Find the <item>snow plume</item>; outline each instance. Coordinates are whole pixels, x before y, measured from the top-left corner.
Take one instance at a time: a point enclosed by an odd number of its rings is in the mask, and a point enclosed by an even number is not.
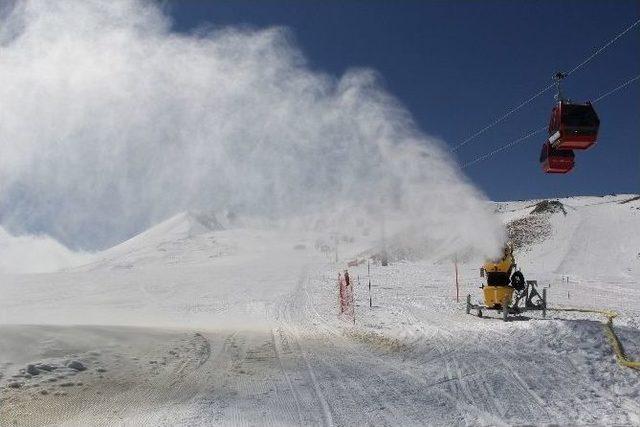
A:
[[[340,217],[357,207],[373,220],[399,217],[398,230],[409,225],[419,239],[448,243],[449,247],[493,253],[502,241],[503,231],[481,196],[465,178],[439,142],[422,134],[403,105],[383,90],[374,71],[354,68],[338,78],[310,70],[287,29],[275,28],[256,30],[244,28],[202,29],[190,34],[172,32],[171,20],[156,3],[143,1],[61,0],[38,0],[14,3],[0,12],[0,150],[0,211],[2,223],[15,232],[45,232],[73,247],[96,249],[116,242],[184,209],[230,209],[235,213],[279,219],[327,211]]]
[[[90,254],[74,252],[47,236],[13,236],[0,227],[0,274],[42,273],[53,272],[66,268],[74,267],[88,262],[92,259]]]

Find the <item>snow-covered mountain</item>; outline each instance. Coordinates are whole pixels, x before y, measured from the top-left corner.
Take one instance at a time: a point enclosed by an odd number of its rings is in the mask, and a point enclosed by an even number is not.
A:
[[[205,262],[213,258],[231,254],[234,250],[235,244],[224,237],[224,228],[213,213],[191,212],[182,212],[156,225],[124,242],[104,251],[94,254],[92,262],[79,268],[78,270],[107,269],[126,269],[153,264],[170,265],[178,263],[190,263]]]
[[[497,210],[508,228],[510,238],[516,245],[519,255],[519,263],[523,269],[533,269],[548,280],[558,276],[563,276],[570,280],[582,281],[613,280],[624,281],[640,279],[640,198],[636,195],[613,195],[598,197],[574,197],[558,199],[497,203]]]

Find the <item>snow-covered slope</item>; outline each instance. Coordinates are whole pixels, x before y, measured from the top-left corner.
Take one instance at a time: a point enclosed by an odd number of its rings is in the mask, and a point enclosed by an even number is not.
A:
[[[512,239],[519,237],[523,240],[518,254],[519,264],[524,270],[532,270],[549,282],[563,278],[575,281],[636,281],[640,276],[640,201],[636,195],[619,195],[598,197],[575,197],[555,200],[555,204],[549,205],[547,201],[510,202],[498,204],[498,208],[505,223],[511,226]]]
[[[478,261],[458,265],[461,301],[455,302],[454,267],[447,259],[395,262],[386,267],[374,263],[349,267],[356,298],[356,324],[337,318],[337,276],[376,239],[372,236],[340,236],[338,250],[326,250],[332,239],[317,231],[306,233],[252,227],[223,229],[214,221],[184,212],[113,248],[96,255],[92,262],[78,269],[38,275],[0,275],[0,425],[133,425],[174,426],[237,425],[466,425],[560,424],[565,425],[640,425],[640,375],[617,366],[597,315],[551,312],[544,321],[536,313],[505,323],[489,312],[484,320],[464,313],[465,294],[480,299]],[[640,353],[639,201],[631,196],[560,198],[556,204],[533,201],[496,203],[496,208],[518,242],[517,260],[526,277],[546,287],[551,306],[595,307],[619,310],[616,326],[626,350],[634,358]],[[73,369],[73,362],[80,362],[86,369]],[[369,279],[373,305],[369,306]]]
[[[205,213],[183,212],[170,218],[142,233],[116,246],[95,255],[93,262],[78,269],[80,270],[103,269],[126,269],[153,264],[168,265],[168,264],[205,262],[211,258],[232,254],[236,243],[224,238],[224,233],[212,233],[224,229],[213,213]]]

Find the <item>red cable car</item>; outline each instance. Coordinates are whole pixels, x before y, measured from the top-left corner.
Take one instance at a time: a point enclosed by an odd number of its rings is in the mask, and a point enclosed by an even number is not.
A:
[[[549,141],[554,148],[568,150],[576,149],[581,150],[587,149],[596,143],[600,121],[591,103],[579,104],[561,100],[554,107],[552,111],[549,126]]]
[[[554,77],[558,91],[556,97],[558,102],[552,111],[548,129],[549,136],[548,140],[553,148],[564,150],[585,150],[595,144],[598,134],[600,122],[598,115],[590,102],[584,104],[571,102],[563,97],[561,86],[561,80],[566,77],[566,73],[558,72]]]
[[[544,142],[540,156],[541,167],[545,173],[556,173],[563,174],[567,173],[573,169],[575,162],[575,155],[573,150],[555,149],[548,140]]]

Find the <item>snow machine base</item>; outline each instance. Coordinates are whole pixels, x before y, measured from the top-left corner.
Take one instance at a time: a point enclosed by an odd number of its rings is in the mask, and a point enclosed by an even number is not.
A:
[[[547,306],[546,289],[542,288],[542,294],[537,293],[537,281],[526,281],[526,286],[521,290],[515,291],[515,298],[512,303],[510,298],[506,299],[502,305],[491,307],[481,304],[473,304],[471,301],[471,295],[467,294],[466,307],[466,313],[470,314],[472,310],[475,310],[478,317],[483,317],[483,310],[494,310],[502,313],[502,317],[504,321],[508,320],[509,315],[518,315],[528,311],[542,311],[542,318],[546,317]],[[519,304],[524,301],[524,304]]]

